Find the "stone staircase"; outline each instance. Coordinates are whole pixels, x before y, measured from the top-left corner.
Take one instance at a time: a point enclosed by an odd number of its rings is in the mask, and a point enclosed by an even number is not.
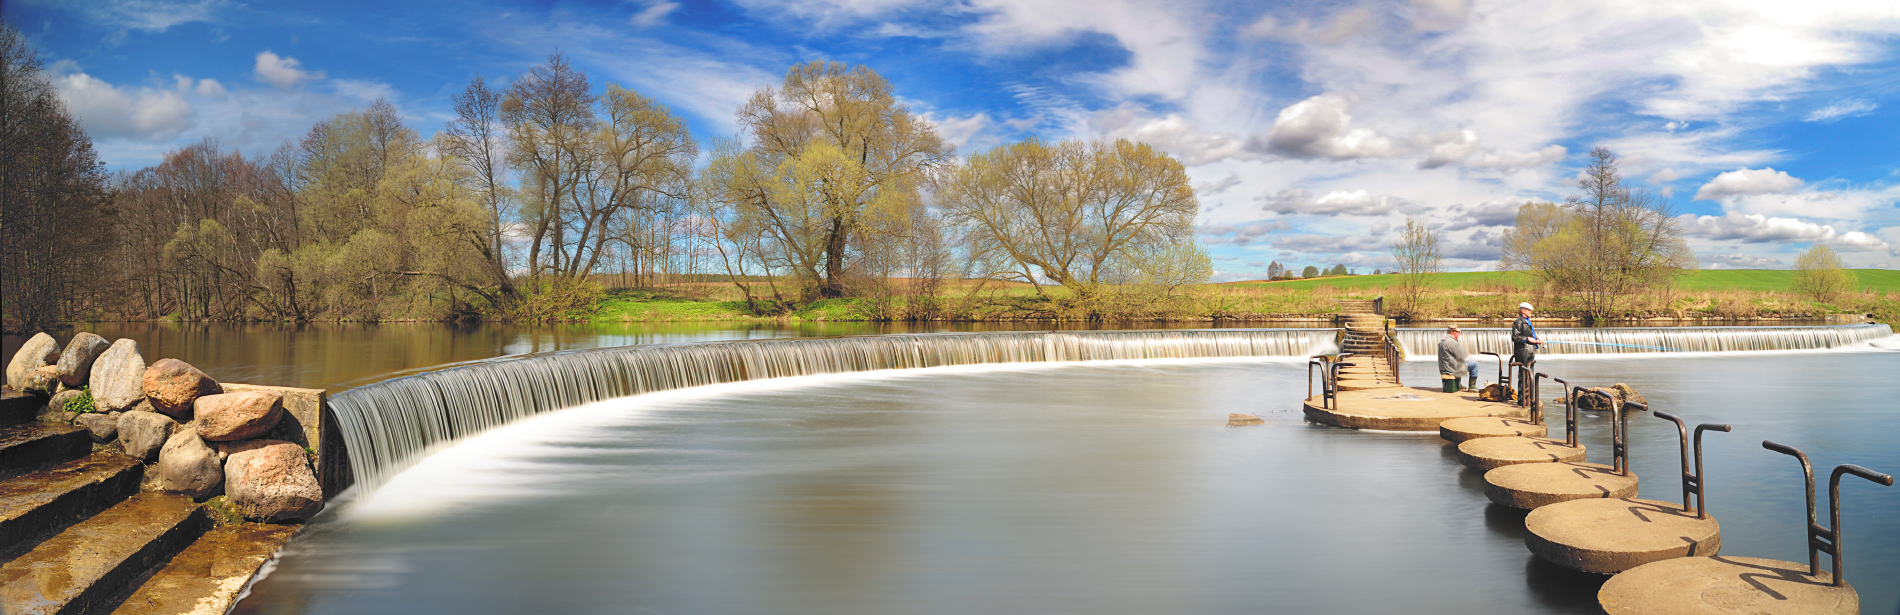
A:
[[[1386,317],[1377,313],[1378,300],[1361,300],[1343,299],[1338,301],[1343,328],[1340,351],[1356,355],[1348,361],[1355,364],[1342,372],[1341,389],[1370,388],[1400,385],[1397,375],[1387,362],[1385,353],[1387,340]]]
[[[0,396],[0,563],[0,612],[9,615],[46,615],[224,613],[244,584],[283,541],[294,527],[239,524],[216,528],[207,506],[184,496],[139,490],[146,466],[109,445],[96,452],[87,431],[70,425],[33,420],[44,399],[8,391]],[[260,531],[277,531],[275,541],[237,541],[237,546],[191,557],[194,544],[212,543],[220,535]],[[223,597],[202,587],[207,582],[230,583],[232,577],[238,581]],[[206,569],[220,566],[230,573],[223,577],[207,577]],[[234,562],[252,562],[247,570],[229,570]]]

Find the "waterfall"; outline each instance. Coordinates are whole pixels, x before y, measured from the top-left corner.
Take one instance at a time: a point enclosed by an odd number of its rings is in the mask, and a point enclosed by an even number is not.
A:
[[[356,482],[369,490],[428,454],[464,438],[536,414],[624,396],[696,386],[770,378],[878,370],[995,363],[1063,362],[1127,359],[1237,357],[1298,357],[1337,351],[1335,329],[1226,329],[1071,332],[911,334],[854,337],[724,341],[576,350],[480,362],[381,382],[342,392],[329,400]]]
[[[1539,336],[1547,342],[1584,342],[1546,344],[1537,352],[1541,355],[1650,353],[1674,351],[1721,352],[1836,348],[1893,336],[1893,330],[1885,323],[1839,326],[1707,327],[1585,328],[1539,329]],[[1509,356],[1512,346],[1508,329],[1462,328],[1462,341],[1474,352],[1493,352]],[[1397,337],[1409,358],[1435,358],[1437,344],[1444,334],[1444,328],[1414,329],[1398,330]]]

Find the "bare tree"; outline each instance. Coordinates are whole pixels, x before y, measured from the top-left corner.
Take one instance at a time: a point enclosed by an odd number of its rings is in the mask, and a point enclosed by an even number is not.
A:
[[[1431,275],[1442,271],[1442,257],[1437,233],[1418,220],[1408,217],[1397,242],[1392,244],[1392,254],[1398,265],[1398,311],[1409,317],[1415,317],[1421,314],[1422,299],[1430,283],[1429,279]]]

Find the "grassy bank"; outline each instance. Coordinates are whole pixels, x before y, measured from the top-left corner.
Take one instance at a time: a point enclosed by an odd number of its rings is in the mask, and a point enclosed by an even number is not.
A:
[[[1790,291],[1794,272],[1774,270],[1712,270],[1690,272],[1666,290],[1627,298],[1619,310],[1623,319],[1741,320],[1825,318],[1829,315],[1873,313],[1882,322],[1900,321],[1900,271],[1856,270],[1860,289],[1831,303],[1818,303]],[[1168,301],[1114,307],[1104,320],[1158,321],[1264,320],[1321,316],[1335,313],[1338,299],[1386,297],[1393,302],[1397,275],[1362,275],[1268,282],[1240,282],[1208,285],[1190,289]],[[725,284],[705,283],[662,289],[614,289],[606,292],[591,313],[575,315],[580,319],[601,322],[669,321],[855,321],[892,319],[903,298],[849,298],[818,301],[781,314],[763,316],[750,312],[737,289]],[[1459,272],[1430,275],[1430,289],[1419,305],[1419,318],[1508,319],[1514,315],[1517,303],[1528,300],[1538,304],[1542,315],[1555,318],[1580,315],[1571,298],[1549,292],[1524,272]],[[1022,285],[977,285],[952,283],[936,300],[936,319],[969,321],[1076,320],[1086,315],[1055,310],[1036,300],[1033,289]]]

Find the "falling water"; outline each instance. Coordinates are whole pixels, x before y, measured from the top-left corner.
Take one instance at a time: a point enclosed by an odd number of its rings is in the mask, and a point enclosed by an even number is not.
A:
[[[612,398],[687,387],[770,378],[878,370],[979,364],[1173,358],[1251,357],[1295,357],[1335,351],[1336,329],[1226,329],[1074,332],[921,334],[694,343],[577,350],[472,364],[386,381],[346,391],[330,400],[356,481],[368,490],[428,454],[465,438],[528,416]]]
[[[1540,355],[1561,354],[1611,354],[1683,351],[1696,352],[1722,352],[1837,348],[1894,336],[1892,329],[1885,323],[1839,326],[1751,327],[1687,327],[1539,329],[1539,336],[1547,342],[1571,342],[1546,344],[1538,351]],[[1462,341],[1475,352],[1491,352],[1509,355],[1512,347],[1509,329],[1462,329]],[[1438,342],[1444,335],[1444,328],[1400,329],[1397,336],[1408,356],[1422,358],[1435,356]]]

